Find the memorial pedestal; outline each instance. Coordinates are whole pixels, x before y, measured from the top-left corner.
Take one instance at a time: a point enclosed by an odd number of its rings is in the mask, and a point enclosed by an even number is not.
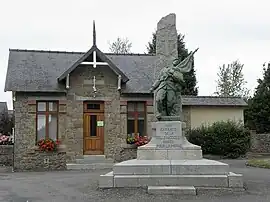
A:
[[[137,154],[137,159],[134,159],[115,164],[113,167],[113,171],[99,177],[99,188],[126,187],[147,187],[149,193],[160,193],[156,190],[160,190],[164,193],[173,193],[177,192],[181,194],[188,194],[193,195],[200,192],[200,190],[208,191],[219,190],[231,192],[234,191],[243,191],[243,176],[235,173],[229,172],[229,165],[221,162],[205,159],[202,158],[202,152],[201,147],[190,143],[186,138],[183,132],[185,125],[182,121],[159,121],[152,124],[152,139],[148,144],[138,147]]]
[[[137,153],[137,159],[140,160],[182,160],[186,159],[191,160],[197,160],[202,159],[202,152],[201,147],[190,143],[188,141],[183,133],[183,129],[185,128],[185,123],[180,121],[159,121],[161,122],[156,122],[152,124],[152,137],[149,143],[138,148]]]

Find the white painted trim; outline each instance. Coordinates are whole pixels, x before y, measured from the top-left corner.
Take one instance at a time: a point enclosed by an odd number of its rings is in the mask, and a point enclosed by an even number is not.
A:
[[[70,76],[68,73],[66,80],[66,89],[69,89],[70,85],[69,86]]]
[[[97,91],[96,86],[96,77],[94,75],[93,80],[93,89],[95,93]]]
[[[99,62],[95,61],[97,60],[96,56],[97,58],[96,53],[96,51],[93,51],[93,62],[83,62],[80,64],[85,65],[93,65],[94,69],[95,67],[96,69],[97,65],[108,65],[108,63],[106,62]]]
[[[96,68],[96,51],[93,51],[93,67]]]
[[[121,75],[118,75],[118,90],[121,90]]]
[[[104,62],[95,62],[97,63],[91,62],[82,62],[81,65],[95,65],[93,64],[100,65],[108,65],[108,63]]]
[[[13,102],[14,101],[16,101],[16,94],[15,93],[17,92],[13,92],[12,95]]]

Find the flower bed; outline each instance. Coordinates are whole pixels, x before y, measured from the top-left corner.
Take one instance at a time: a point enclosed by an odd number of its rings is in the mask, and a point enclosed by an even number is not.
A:
[[[48,152],[57,151],[60,144],[60,141],[57,140],[55,141],[51,139],[42,139],[40,140],[39,140],[37,145],[38,145],[40,151],[44,151]]]
[[[0,133],[0,145],[13,145],[13,143],[11,137],[12,136],[4,135]]]
[[[146,144],[151,140],[147,137],[149,136],[145,136],[133,135],[128,134],[127,140],[127,144],[133,144],[137,146],[141,146]]]

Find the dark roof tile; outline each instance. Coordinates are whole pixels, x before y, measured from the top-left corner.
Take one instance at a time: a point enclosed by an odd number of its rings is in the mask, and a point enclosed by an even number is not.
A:
[[[226,97],[208,96],[183,96],[183,105],[196,106],[247,106],[247,103],[240,97]]]
[[[5,91],[51,92],[62,92],[66,91],[63,85],[58,83],[57,78],[66,71],[80,58],[86,53],[82,52],[51,51],[33,50],[28,50],[10,49],[7,74],[6,76]],[[154,76],[153,76],[157,59],[156,55],[140,54],[117,54],[109,53],[105,55],[129,78],[125,88],[121,90],[124,93],[148,93],[151,86],[154,81]],[[183,96],[183,105],[194,105],[236,106],[247,106],[246,102],[242,98],[228,97],[195,96],[197,97],[187,96]]]

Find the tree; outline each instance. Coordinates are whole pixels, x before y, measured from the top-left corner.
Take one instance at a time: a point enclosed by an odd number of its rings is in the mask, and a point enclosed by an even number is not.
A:
[[[250,99],[249,98],[248,104],[249,106],[245,113],[246,121],[247,126],[251,129],[255,129],[257,133],[269,133],[270,131],[270,118],[269,113],[270,115],[270,65],[269,63],[267,68],[263,68],[263,79],[258,79],[258,85],[255,90],[254,96]]]
[[[12,134],[12,129],[14,126],[14,119],[13,115],[11,116],[8,115],[8,113],[1,113],[0,116],[0,133],[5,135],[9,135]]]
[[[195,71],[194,67],[194,63],[191,71],[187,73],[184,73],[183,77],[185,82],[181,93],[184,95],[198,95],[198,87],[196,87],[197,83]],[[182,60],[184,60],[188,55],[189,53],[187,48],[186,50],[184,39],[184,35],[180,34],[178,34],[177,39],[178,57]],[[156,33],[152,33],[152,38],[150,42],[148,42],[147,50],[149,54],[156,54]]]
[[[109,44],[110,46],[109,48],[110,52],[118,54],[125,54],[130,53],[130,50],[132,46],[132,43],[126,38],[122,38],[118,37],[114,42]]]
[[[225,63],[224,65],[219,67],[219,72],[217,73],[218,77],[217,84],[217,91],[214,93],[220,96],[236,96],[243,97],[245,98],[249,96],[249,92],[251,92],[245,87],[246,81],[245,81],[243,72],[242,72],[244,65],[242,64],[237,60],[226,66]]]

